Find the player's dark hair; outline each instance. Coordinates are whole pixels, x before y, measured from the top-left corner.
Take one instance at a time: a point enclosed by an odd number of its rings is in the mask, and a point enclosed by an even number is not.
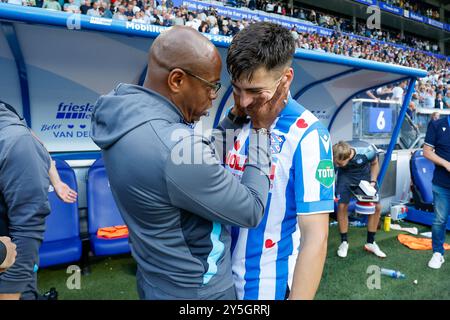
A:
[[[295,42],[289,30],[277,24],[266,22],[257,22],[248,26],[239,32],[233,39],[227,54],[227,69],[231,76],[232,80],[238,80],[244,75],[250,82],[254,72],[263,65],[269,71],[289,65],[292,61],[295,50]]]

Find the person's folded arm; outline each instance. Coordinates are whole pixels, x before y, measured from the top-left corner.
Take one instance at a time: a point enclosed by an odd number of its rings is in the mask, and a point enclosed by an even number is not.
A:
[[[231,110],[231,109],[227,111],[225,116],[219,123],[216,128],[213,129],[212,134],[212,140],[215,146],[217,154],[224,165],[225,159],[228,151],[232,149],[234,145],[234,140],[238,135],[243,126],[243,123],[239,121],[234,122],[229,119],[228,114]]]
[[[269,141],[255,141],[250,143],[249,152],[249,163],[245,167],[241,182],[223,167],[215,154],[214,148],[210,142],[201,137],[193,136],[183,139],[174,147],[171,157],[167,160],[165,173],[168,192],[173,205],[212,221],[244,227],[256,227],[262,219],[267,201],[270,183],[268,176],[270,165]],[[180,153],[187,152],[190,156],[183,160],[178,158]]]
[[[424,157],[428,159],[434,163],[436,165],[446,168],[446,169],[450,167],[449,161],[448,161],[441,157],[437,155],[434,151],[434,147],[426,144],[423,146],[423,153]]]

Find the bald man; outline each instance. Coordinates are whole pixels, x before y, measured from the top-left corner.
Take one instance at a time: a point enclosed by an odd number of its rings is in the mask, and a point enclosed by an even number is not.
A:
[[[268,174],[271,163],[269,129],[280,110],[279,105],[286,100],[288,87],[283,84],[272,99],[254,108],[250,115],[253,123],[252,134],[249,144],[249,160],[244,166],[241,182],[222,166],[222,155],[210,139],[194,132],[194,125],[212,106],[212,101],[217,98],[222,63],[218,51],[211,42],[192,28],[179,26],[162,33],[154,42],[150,50],[147,75],[143,86],[121,84],[110,93],[99,98],[93,110],[92,123],[92,138],[101,149],[113,194],[123,218],[129,229],[132,254],[138,263],[137,280],[138,291],[140,299],[236,299],[231,270],[230,253],[231,240],[228,225],[252,228],[257,226],[263,217],[268,196],[270,182]],[[238,130],[243,124],[240,110],[233,108],[220,124],[215,136],[219,147],[223,146],[225,129]]]

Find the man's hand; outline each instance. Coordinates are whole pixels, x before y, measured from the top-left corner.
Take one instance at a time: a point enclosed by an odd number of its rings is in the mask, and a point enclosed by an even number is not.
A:
[[[57,195],[63,202],[68,203],[72,203],[76,202],[77,197],[77,193],[68,186],[68,185],[61,181],[61,182],[55,184],[54,187],[55,191]]]
[[[445,166],[444,167],[449,173],[450,171],[450,161],[447,161]]]
[[[16,250],[16,244],[13,243],[9,237],[0,237],[0,242],[1,242],[5,245],[6,249],[6,257],[2,264],[0,264],[0,273],[4,272],[5,271],[13,265],[15,261],[17,253]],[[9,294],[0,294],[0,300],[19,300],[21,295],[20,293],[13,293]]]
[[[13,243],[9,237],[0,237],[0,241],[5,245],[6,249],[6,257],[4,261],[0,264],[0,272],[4,271],[13,265],[15,261],[17,253],[16,250],[16,244]]]
[[[256,100],[253,105],[247,108],[248,114],[251,118],[254,128],[264,128],[269,129],[275,120],[286,105],[290,82],[285,77],[279,84],[275,93],[270,100],[264,100],[267,98],[263,97]]]
[[[236,104],[235,104],[230,111],[232,114],[238,117],[246,117],[247,115],[243,109]]]

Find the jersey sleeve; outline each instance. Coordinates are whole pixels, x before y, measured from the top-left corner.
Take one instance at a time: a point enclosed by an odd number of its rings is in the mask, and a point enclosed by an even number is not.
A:
[[[327,129],[318,122],[311,129],[300,141],[294,154],[295,198],[297,215],[305,215],[332,212],[334,209],[334,187],[335,175],[332,154],[331,140],[330,135]]]

